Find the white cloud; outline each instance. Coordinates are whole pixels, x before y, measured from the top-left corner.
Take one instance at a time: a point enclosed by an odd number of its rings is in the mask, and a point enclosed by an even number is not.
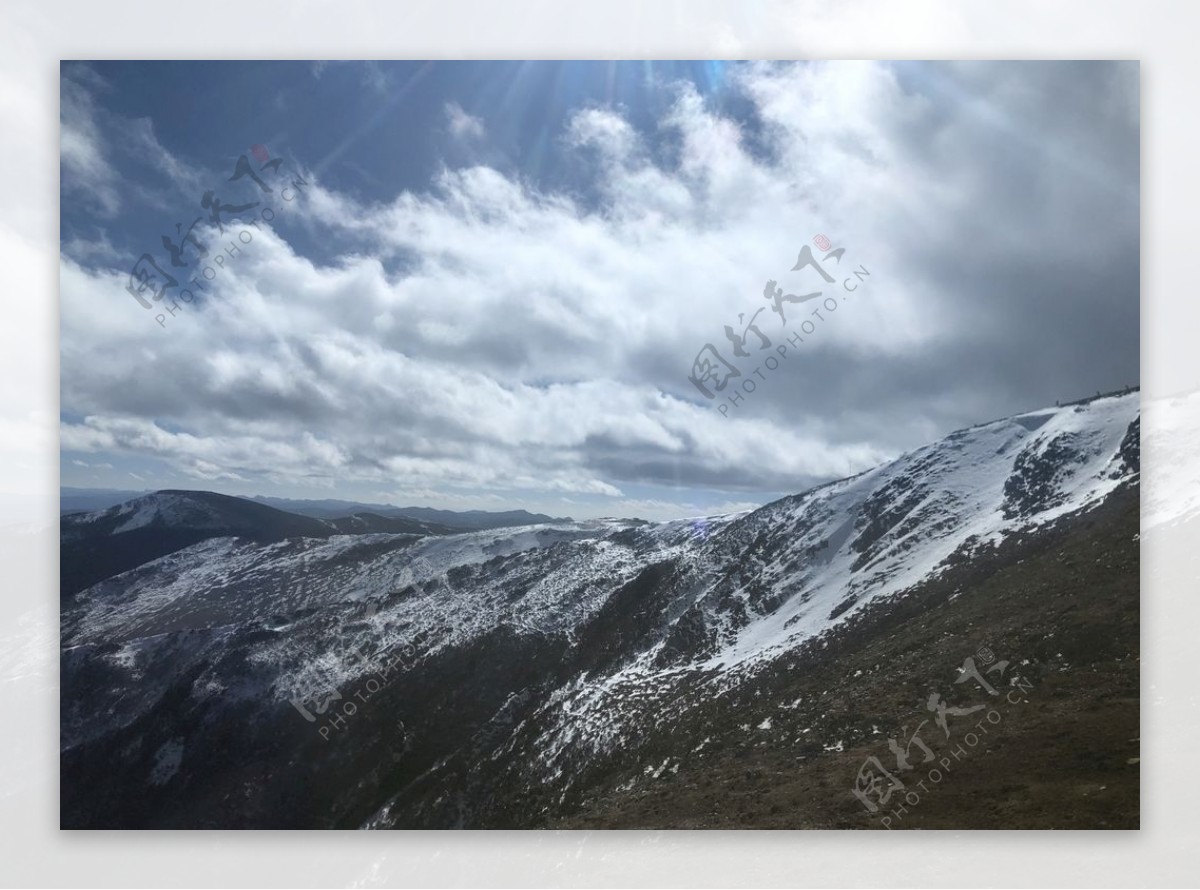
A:
[[[640,146],[640,140],[635,131],[619,113],[608,109],[590,108],[579,112],[572,118],[567,129],[566,137],[569,144],[578,147],[594,147],[604,156],[619,160],[627,159]]]
[[[450,102],[445,106],[445,110],[449,131],[457,139],[466,142],[482,139],[486,132],[482,120],[465,112],[457,103]]]
[[[113,217],[121,207],[117,172],[110,159],[108,150],[101,132],[91,94],[85,85],[77,79],[83,77],[95,87],[97,75],[85,66],[66,70],[61,81],[61,123],[60,154],[62,170],[61,184],[64,194],[86,202],[102,217]]]
[[[188,475],[305,486],[357,483],[375,489],[439,493],[448,502],[516,490],[612,499],[612,512],[662,506],[626,494],[640,485],[679,489],[676,516],[690,489],[725,490],[736,505],[758,492],[786,491],[860,470],[993,409],[982,387],[1007,387],[1007,376],[962,363],[986,358],[979,338],[996,337],[994,282],[958,286],[978,256],[1006,256],[1005,227],[1021,214],[988,171],[1041,161],[983,154],[994,120],[953,114],[901,83],[892,67],[873,65],[761,66],[744,71],[739,85],[766,126],[758,141],[684,87],[653,137],[671,147],[665,159],[614,109],[584,109],[568,123],[562,143],[591,165],[599,207],[481,166],[442,169],[426,193],[406,192],[388,203],[363,203],[327,187],[312,174],[306,199],[254,236],[209,286],[204,307],[188,306],[162,328],[124,292],[126,273],[63,259],[62,402],[81,421],[62,425],[63,449],[151,456]],[[767,278],[801,286],[790,270],[799,248],[821,230],[874,270],[870,296],[848,304],[728,419],[712,408],[686,380],[693,358],[706,341],[728,350],[722,327],[767,306],[761,293]],[[1075,205],[1058,198],[1027,224],[1068,255],[1095,233],[1060,231]],[[283,236],[295,229],[347,247],[327,266],[298,255]],[[792,332],[765,310],[757,318],[776,349]],[[450,105],[451,129],[477,139],[476,121]],[[968,240],[982,218],[994,227],[983,240]],[[987,107],[1014,116],[1007,97]]]

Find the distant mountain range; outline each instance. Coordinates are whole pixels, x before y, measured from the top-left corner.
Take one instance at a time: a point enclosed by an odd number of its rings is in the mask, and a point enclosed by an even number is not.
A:
[[[570,517],[552,517],[544,514],[532,513],[522,509],[505,511],[454,511],[420,507],[399,507],[339,500],[299,500],[257,496],[251,499],[293,513],[319,518],[329,518],[357,514],[373,514],[384,517],[401,518],[425,522],[458,530],[499,528],[570,521]]]

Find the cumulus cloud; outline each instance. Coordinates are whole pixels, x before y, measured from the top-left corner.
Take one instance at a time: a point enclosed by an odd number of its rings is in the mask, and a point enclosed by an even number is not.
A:
[[[653,131],[638,131],[620,108],[581,108],[559,136],[564,151],[577,152],[597,201],[543,188],[490,166],[443,167],[426,188],[374,203],[330,187],[310,171],[303,201],[260,229],[197,299],[161,327],[125,293],[128,272],[82,249],[62,259],[62,391],[64,452],[139,455],[197,479],[328,487],[457,498],[582,497],[591,513],[692,514],[703,512],[694,491],[710,492],[727,508],[856,472],[965,424],[1137,380],[1138,183],[1137,66],[837,64],[748,66],[735,75],[735,88],[753,113],[730,117],[688,86],[672,86],[674,100]],[[724,327],[755,316],[774,353],[792,334],[762,296],[768,278],[794,290],[814,281],[791,271],[799,249],[819,232],[846,249],[843,261],[870,269],[870,280],[725,417],[687,380],[695,356],[707,342],[730,354]],[[452,134],[481,138],[484,124],[451,104],[445,110]],[[297,234],[345,247],[323,264],[297,251]],[[81,99],[73,127],[87,131],[87,105]]]

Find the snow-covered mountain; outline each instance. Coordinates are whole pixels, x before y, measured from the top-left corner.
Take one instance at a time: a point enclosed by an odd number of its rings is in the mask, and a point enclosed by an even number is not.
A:
[[[64,523],[64,537],[101,527],[109,537],[157,523],[200,530],[231,529],[144,562],[65,598],[62,620],[63,824],[209,826],[534,824],[581,792],[582,776],[614,752],[662,742],[660,728],[702,701],[734,692],[759,672],[914,589],[1100,505],[1139,479],[1137,392],[1038,411],[972,427],[873,470],[740,514],[658,523],[617,520],[563,522],[458,534],[334,534],[279,527],[271,535],[245,535],[221,513],[166,492]],[[539,812],[515,812],[512,801],[534,794]]]
[[[164,490],[141,496],[105,509],[61,516],[60,523],[62,546],[62,594],[70,595],[91,584],[203,540],[221,537],[238,537],[264,544],[292,537],[322,538],[341,534],[386,533],[423,536],[451,533],[454,529],[426,521],[364,513],[327,518],[318,518],[292,513],[246,499],[202,491]]]

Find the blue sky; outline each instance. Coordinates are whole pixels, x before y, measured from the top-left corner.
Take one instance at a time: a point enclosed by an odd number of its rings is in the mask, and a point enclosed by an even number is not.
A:
[[[725,62],[354,62],[117,62],[63,63],[65,78],[83,84],[100,107],[119,120],[147,120],[162,150],[196,167],[211,169],[215,183],[252,144],[264,144],[276,155],[303,160],[327,188],[361,200],[390,200],[406,191],[423,192],[442,167],[483,162],[540,189],[564,191],[590,205],[598,199],[582,157],[562,150],[561,139],[571,117],[581,109],[615,107],[638,129],[650,131],[670,108],[679,82],[687,82],[751,133],[755,125],[752,106],[723,86]],[[104,229],[110,238],[127,237],[131,251],[147,239],[157,243],[161,221],[152,202],[139,201],[133,189],[115,220],[96,219],[95,208],[69,199],[62,202],[63,238],[90,237]],[[117,174],[146,188],[178,189],[181,185],[137,156],[116,157]],[[466,144],[454,131],[455,123],[469,119],[481,125],[487,144]],[[297,232],[291,235],[306,254],[331,259],[335,249]],[[673,149],[668,133],[651,147],[665,158]],[[180,212],[189,208],[190,193],[180,193]],[[463,117],[449,118],[447,108],[458,109]]]
[[[1058,64],[611,62],[93,62],[62,65],[62,485],[137,489],[204,488],[232,493],[496,509],[522,506],[560,515],[676,516],[739,509],[862,469],[970,423],[1138,382],[1139,109],[1137,64]],[[242,236],[226,265],[174,315],[143,308],[126,290],[132,265],[144,251],[167,263],[160,238],[200,217],[196,238],[214,251]],[[797,328],[820,303],[770,303],[765,282],[796,298],[827,285],[795,258],[806,245],[832,270],[838,309]],[[710,400],[690,379],[707,343],[742,373]],[[259,203],[219,232],[200,203],[209,189],[224,203]],[[269,195],[233,170],[252,149],[283,164],[261,172]],[[739,361],[727,324],[747,337]],[[272,202],[278,216],[246,221]]]

